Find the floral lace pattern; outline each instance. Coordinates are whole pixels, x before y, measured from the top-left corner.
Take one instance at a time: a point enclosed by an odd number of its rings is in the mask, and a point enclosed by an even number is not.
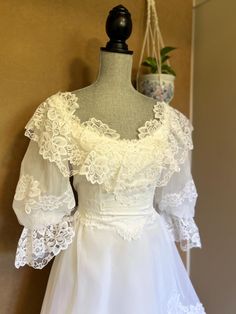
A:
[[[105,180],[106,177],[109,176],[109,168],[107,164],[106,156],[98,156],[97,158],[97,153],[93,151],[88,156],[83,165],[84,172],[87,179],[89,181],[93,184],[98,183],[98,184],[102,184]]]
[[[173,293],[173,294],[168,303],[167,308],[167,314],[206,314],[205,310],[202,304],[199,301],[197,304],[193,305],[183,305],[180,300],[180,294],[178,293]]]
[[[152,225],[157,218],[157,214],[154,212],[146,216],[142,217],[135,217],[137,218],[131,217],[130,218],[124,217],[116,217],[118,216],[102,217],[101,215],[81,214],[79,212],[75,214],[79,219],[79,222],[83,225],[87,227],[93,228],[113,230],[119,234],[123,239],[128,241],[135,240],[139,239],[141,237],[143,230],[145,226]]]
[[[111,128],[105,123],[104,123],[100,120],[93,117],[86,121],[80,124],[82,128],[87,128],[96,133],[102,136],[104,136],[118,140],[123,143],[137,143],[139,140],[152,135],[163,125],[165,118],[164,109],[167,105],[167,103],[163,102],[156,102],[153,107],[154,117],[156,118],[148,120],[144,124],[144,125],[138,128],[138,139],[122,139],[120,138],[120,134],[115,130]]]
[[[73,216],[64,216],[62,222],[54,225],[53,224],[31,230],[25,227],[18,242],[18,244],[15,261],[15,267],[18,268],[27,264],[37,269],[41,269],[48,264],[49,261],[63,250],[67,249],[68,245],[72,243],[73,238],[75,234],[75,222],[90,228],[94,228],[106,230],[113,230],[119,234],[124,240],[130,241],[139,239],[145,226],[153,224],[157,218],[157,214],[154,212],[146,217],[139,217],[135,219],[130,219],[122,217],[102,217],[98,215],[82,214],[77,210]]]
[[[154,119],[153,120],[147,121],[146,120],[145,125],[139,128],[139,136],[140,138],[144,138],[150,136],[152,133],[153,135],[155,131],[159,128],[160,124],[158,120]]]
[[[168,209],[168,207],[178,207],[184,203],[186,201],[190,202],[190,203],[195,201],[198,195],[196,189],[195,185],[193,180],[192,179],[186,183],[182,190],[178,193],[168,193],[164,195],[158,205],[161,210],[163,210],[163,211]]]
[[[66,177],[74,174],[73,170],[68,169],[67,164],[68,160],[72,164],[76,166],[80,165],[83,159],[84,153],[79,148],[73,137],[71,136],[72,130],[72,123],[77,121],[75,116],[73,116],[73,122],[71,116],[78,107],[76,100],[76,96],[71,93],[58,93],[49,97],[39,105],[34,114],[25,127],[25,135],[39,144],[39,152],[43,157],[43,158],[56,163],[62,174]],[[73,128],[74,132],[78,132],[76,128]]]
[[[81,126],[85,128],[85,127],[91,130],[96,132],[100,135],[108,136],[108,137],[116,139],[119,139],[120,137],[116,130],[115,130],[111,128],[106,124],[101,121],[101,120],[93,118],[90,118],[89,120],[82,123]]]
[[[20,238],[18,244],[15,261],[15,267],[18,268],[27,264],[32,267],[37,269],[41,269],[48,264],[48,263],[53,257],[57,255],[63,250],[67,249],[69,244],[71,243],[74,236],[73,220],[72,217],[66,216],[68,217],[64,217],[63,221],[55,225],[49,225],[44,227],[31,230],[27,228],[24,228]]]
[[[163,196],[158,204],[158,206],[164,219],[168,229],[174,241],[180,242],[181,249],[185,251],[194,247],[201,247],[201,243],[200,238],[199,231],[192,217],[178,217],[172,214],[173,209],[182,207],[187,204],[188,209],[194,208],[197,196],[198,196],[195,185],[192,179],[186,183],[181,191],[177,193],[168,193]],[[187,215],[191,215],[191,213],[187,213]],[[170,213],[168,212],[170,208]]]
[[[39,188],[39,182],[32,177],[34,176],[28,175],[22,175],[19,180],[17,186],[14,198],[17,200],[22,200],[27,196],[31,197],[36,197],[40,195],[41,194],[41,190]]]
[[[195,223],[193,218],[180,218],[173,215],[169,215],[164,212],[163,211],[162,216],[164,219],[166,225],[171,235],[173,240],[180,243],[180,246],[183,251],[186,251],[194,247],[198,247],[201,248],[201,242],[198,228],[196,224]]]
[[[157,102],[153,108],[155,118],[145,122],[145,124],[138,129],[139,133],[139,139],[129,140],[125,139],[121,139],[119,134],[101,121],[91,117],[88,121],[81,123],[79,118],[74,114],[75,110],[79,108],[78,99],[76,95],[70,92],[58,92],[47,99],[37,108],[33,116],[27,124],[25,135],[39,144],[39,152],[44,158],[56,163],[61,172],[65,177],[80,174],[86,175],[88,180],[102,184],[106,187],[110,188],[114,186],[118,176],[124,180],[120,186],[125,188],[125,181],[139,179],[138,175],[145,178],[147,185],[153,182],[158,186],[166,185],[174,171],[179,171],[179,165],[183,163],[189,150],[193,148],[191,136],[192,126],[189,120],[181,113],[164,102]],[[132,169],[133,177],[129,177],[126,173],[125,161],[123,159],[124,154],[129,165],[129,173]],[[142,156],[145,150],[145,158],[140,158],[141,164],[137,166],[136,162],[137,156]],[[140,172],[141,169],[145,169],[145,173]],[[68,161],[71,166],[67,167]],[[108,155],[106,154],[109,149]]]
[[[75,203],[74,198],[72,192],[71,194],[71,189],[64,191],[62,195],[57,196],[53,195],[42,195],[42,192],[40,188],[40,182],[38,181],[32,176],[28,174],[24,174],[20,176],[16,189],[14,197],[15,201],[24,201],[24,210],[28,215],[35,212],[40,211],[44,212],[51,211],[59,208],[63,205],[67,210],[69,213],[73,207],[74,209]]]
[[[180,166],[186,160],[188,153],[193,147],[191,135],[193,128],[190,121],[181,113],[164,102],[158,102],[153,106],[154,117],[138,129],[139,138],[131,140],[121,139],[119,133],[98,119],[92,118],[82,123],[74,113],[79,107],[77,96],[70,92],[58,92],[41,103],[26,126],[25,135],[38,144],[38,152],[44,159],[55,164],[65,178],[75,175],[84,176],[88,182],[98,185],[107,192],[114,193],[117,201],[122,201],[128,204],[130,198],[125,195],[125,191],[141,193],[145,188],[165,186],[174,172],[180,172]],[[49,260],[61,250],[65,249],[72,240],[73,234],[72,221],[64,219],[70,214],[75,205],[75,201],[70,189],[64,191],[59,195],[53,195],[42,190],[39,182],[31,174],[25,173],[19,179],[14,199],[17,203],[15,208],[25,212],[30,224],[34,226],[38,224],[39,228],[25,228],[18,245],[16,265],[29,264],[37,268],[43,267]],[[167,207],[180,206],[185,201],[193,202],[197,195],[192,182],[188,182],[181,194],[174,193],[164,196],[160,203],[160,208],[164,211],[163,216],[168,227],[174,239],[181,242],[182,249],[200,245],[198,230],[192,218],[180,218],[167,214]],[[112,228],[124,239],[129,241],[140,237],[146,224],[152,224],[155,220],[155,215],[135,220],[123,219],[113,221],[102,219],[96,216],[83,215],[79,217],[81,224],[91,227],[104,228]]]

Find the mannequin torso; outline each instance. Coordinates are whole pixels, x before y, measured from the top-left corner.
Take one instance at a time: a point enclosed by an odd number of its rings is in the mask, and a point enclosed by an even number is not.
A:
[[[156,102],[155,100],[140,93],[134,88],[131,81],[132,61],[132,55],[112,52],[100,51],[100,62],[99,73],[95,82],[90,85],[78,90],[72,91],[78,98],[78,102],[80,106],[76,113],[80,118],[81,122],[86,121],[93,117],[101,121],[119,133],[121,139],[132,139],[137,138],[137,129],[147,121],[154,118],[153,107]]]

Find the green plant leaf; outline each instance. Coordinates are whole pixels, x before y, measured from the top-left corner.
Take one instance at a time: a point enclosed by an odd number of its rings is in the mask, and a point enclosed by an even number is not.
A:
[[[156,59],[152,57],[147,57],[142,63],[142,65],[146,66],[151,68],[151,73],[155,73],[157,70],[157,66]]]
[[[153,57],[149,57],[146,59],[149,63],[150,61],[150,64],[155,65],[157,64],[156,58]]]
[[[162,63],[163,63],[170,58],[170,56],[164,55],[160,57],[162,58],[161,59]]]
[[[162,73],[168,74],[172,74],[172,75],[176,76],[176,73],[175,72],[169,65],[165,64],[163,65],[162,66]]]
[[[177,49],[175,47],[165,46],[167,47],[163,47],[160,51],[161,56],[163,56],[170,52],[172,52],[170,51]]]
[[[160,51],[161,59],[161,73],[167,74],[171,74],[175,76],[176,76],[176,74],[174,70],[167,64],[164,63],[171,57],[166,54],[173,50],[177,48],[175,47],[165,46],[167,47],[163,47]],[[156,59],[155,57],[148,56],[142,63],[142,65],[150,68],[151,73],[159,73],[158,68],[159,70],[159,63]]]
[[[143,61],[142,64],[143,66],[147,66],[150,67],[151,65],[149,62],[145,61]]]
[[[157,65],[156,67],[152,67],[151,69],[151,73],[157,73]]]

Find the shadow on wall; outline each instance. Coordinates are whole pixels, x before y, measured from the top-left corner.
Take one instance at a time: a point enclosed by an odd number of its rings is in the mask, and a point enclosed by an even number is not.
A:
[[[99,61],[100,47],[104,46],[104,45],[101,41],[96,38],[91,38],[87,40],[87,41],[85,53],[89,56],[94,56],[95,60],[92,65],[90,62],[85,63],[86,59],[82,59],[78,57],[72,61],[69,67],[70,83],[68,89],[69,91],[73,91],[73,90],[85,87],[93,83],[97,76],[99,70],[98,65],[99,65]],[[94,72],[97,72],[95,76],[94,78]],[[93,68],[96,67],[95,69]]]

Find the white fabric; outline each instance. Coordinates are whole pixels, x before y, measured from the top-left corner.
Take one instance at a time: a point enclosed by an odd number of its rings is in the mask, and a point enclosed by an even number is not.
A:
[[[201,247],[199,233],[193,217],[197,193],[190,169],[189,152],[193,148],[191,134],[193,128],[189,120],[177,110],[162,102],[154,105],[154,117],[139,128],[138,138],[133,140],[121,139],[119,134],[101,121],[93,118],[81,124],[75,112],[79,107],[77,96],[70,92],[58,92],[47,99],[39,106],[26,126],[26,134],[31,140],[21,165],[21,171],[14,198],[13,207],[19,221],[24,227],[18,246],[15,264],[17,268],[26,264],[41,269],[55,256],[41,313],[46,314],[70,314],[74,313],[87,314],[144,314],[201,314],[206,313],[193,288],[174,244],[174,240],[180,242],[183,250],[187,250],[187,242],[192,247]],[[73,175],[73,185],[78,194],[78,206],[76,206],[72,187],[69,179]]]

